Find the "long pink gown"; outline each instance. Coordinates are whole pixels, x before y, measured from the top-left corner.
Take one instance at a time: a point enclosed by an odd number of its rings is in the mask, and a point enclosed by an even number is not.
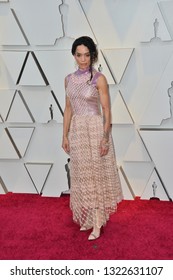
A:
[[[101,113],[101,108],[99,100],[99,94],[96,85],[97,80],[101,73],[93,69],[93,77],[91,82],[88,82],[91,75],[89,69],[83,70],[78,69],[77,71],[67,76],[67,84],[66,93],[70,100],[73,115],[72,116],[69,134],[70,152],[70,159],[71,165],[70,170],[71,182],[70,205],[73,215],[73,220],[81,226],[84,226],[90,229],[95,223],[99,227],[106,224],[109,219],[110,214],[114,213],[117,209],[117,205],[123,198],[116,160],[116,158],[111,133],[109,139],[109,153],[105,156],[101,157],[99,151],[100,142],[103,136],[103,117]]]

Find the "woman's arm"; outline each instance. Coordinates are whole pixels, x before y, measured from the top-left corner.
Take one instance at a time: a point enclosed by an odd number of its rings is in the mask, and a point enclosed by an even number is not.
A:
[[[70,101],[68,96],[66,96],[65,105],[64,115],[63,120],[63,136],[62,147],[66,153],[69,153],[70,151],[68,136],[72,114],[71,106]],[[66,89],[67,82],[65,78],[65,87]]]
[[[100,155],[102,156],[107,154],[108,152],[109,146],[108,141],[109,143],[109,135],[111,127],[111,115],[110,100],[108,86],[107,81],[104,75],[102,75],[98,78],[97,83],[97,87],[99,92],[101,107],[102,105],[103,119],[103,136],[100,145]]]

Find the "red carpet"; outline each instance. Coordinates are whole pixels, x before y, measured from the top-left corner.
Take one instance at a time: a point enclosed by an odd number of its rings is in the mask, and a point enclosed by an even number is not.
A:
[[[9,193],[5,195],[0,195],[0,223],[1,227],[0,234],[0,259],[3,260],[66,260],[75,260],[77,259],[84,260],[159,260],[163,259],[168,260],[173,260],[173,202],[147,200],[139,200],[129,201],[125,200],[119,204],[118,212],[113,215],[105,228],[103,234],[98,240],[92,241],[87,240],[89,232],[79,232],[79,227],[72,222],[71,212],[69,208],[69,196],[65,196],[58,198],[47,198],[37,195]]]

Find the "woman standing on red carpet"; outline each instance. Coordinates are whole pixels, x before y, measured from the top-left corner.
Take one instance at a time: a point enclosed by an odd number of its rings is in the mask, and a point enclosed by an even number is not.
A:
[[[77,71],[68,75],[65,79],[66,99],[66,103],[64,112],[63,129],[63,139],[62,146],[66,153],[70,154],[71,167],[70,171],[71,181],[70,204],[73,214],[73,220],[80,225],[80,231],[92,229],[88,239],[94,240],[100,237],[101,227],[106,225],[110,215],[116,211],[117,205],[122,199],[122,193],[111,132],[111,114],[107,80],[103,74],[99,72],[93,67],[98,58],[98,53],[96,45],[90,37],[83,36],[76,39],[73,44],[71,52],[78,66]]]

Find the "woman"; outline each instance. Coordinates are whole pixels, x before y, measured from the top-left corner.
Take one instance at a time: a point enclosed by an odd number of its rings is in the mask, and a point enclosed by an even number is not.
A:
[[[73,213],[73,220],[80,225],[80,231],[92,229],[88,239],[94,240],[100,237],[102,225],[103,227],[109,219],[110,214],[115,212],[117,207],[117,203],[122,200],[122,192],[117,167],[113,144],[111,134],[111,117],[108,86],[105,76],[101,73],[95,70],[93,66],[98,58],[98,52],[95,44],[91,38],[86,36],[83,36],[76,39],[73,43],[71,52],[78,66],[78,70],[70,74],[65,78],[66,102],[64,113],[63,130],[63,139],[62,146],[65,152],[70,154],[71,168],[70,172],[71,180],[70,206]]]

